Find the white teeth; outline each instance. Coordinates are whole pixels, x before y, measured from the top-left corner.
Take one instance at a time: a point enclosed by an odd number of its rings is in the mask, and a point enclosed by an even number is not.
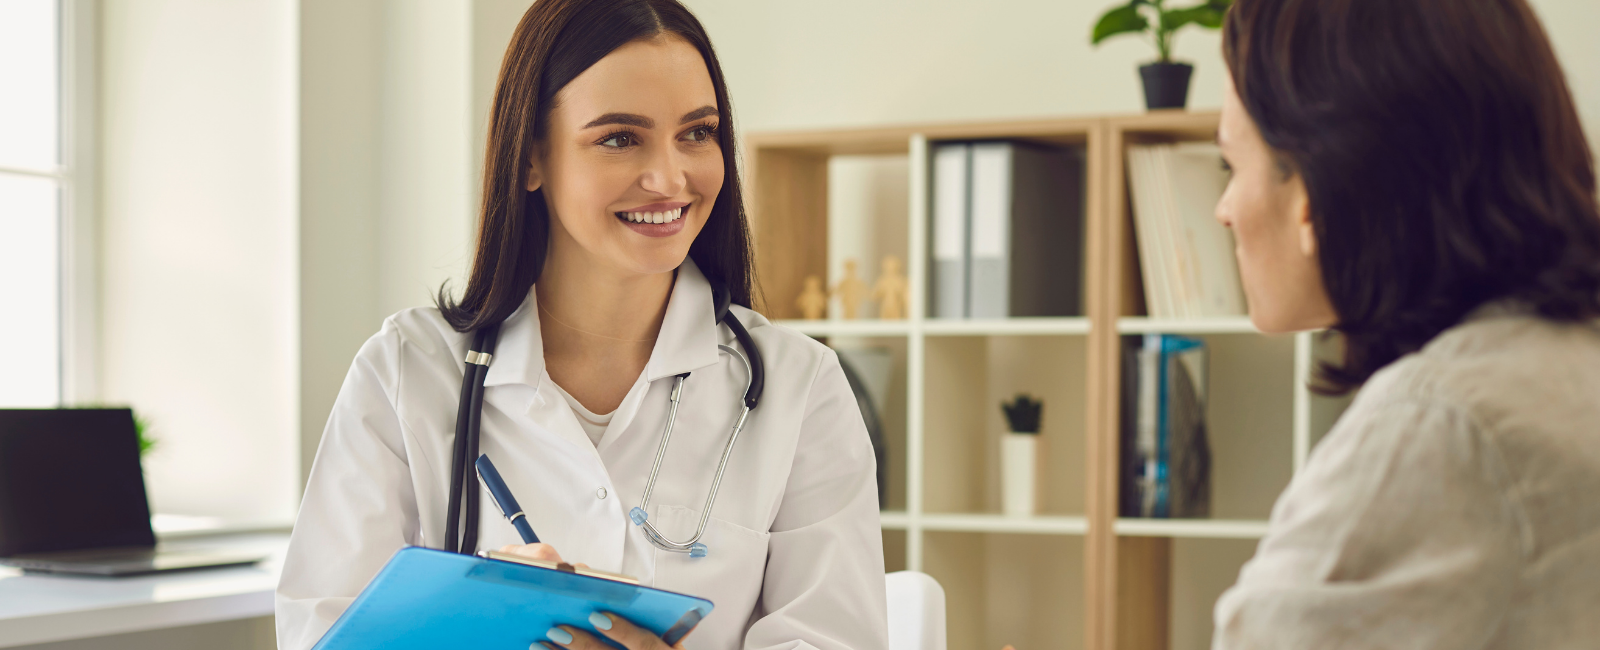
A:
[[[660,224],[673,222],[681,216],[682,212],[682,208],[661,212],[633,212],[623,213],[627,220],[634,223],[645,223]]]

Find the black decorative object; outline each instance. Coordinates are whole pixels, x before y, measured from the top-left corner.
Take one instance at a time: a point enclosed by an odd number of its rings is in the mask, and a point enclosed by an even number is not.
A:
[[[1186,63],[1164,63],[1158,62],[1140,66],[1139,71],[1143,84],[1147,108],[1151,110],[1179,108],[1184,108],[1186,104],[1193,66]]]
[[[1011,403],[1002,402],[1001,406],[1011,432],[1016,433],[1035,434],[1039,433],[1042,408],[1042,402],[1032,399],[1028,394],[1019,394]]]

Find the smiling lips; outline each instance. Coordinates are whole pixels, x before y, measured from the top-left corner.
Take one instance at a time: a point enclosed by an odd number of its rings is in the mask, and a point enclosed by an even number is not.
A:
[[[658,203],[638,207],[631,211],[615,213],[616,217],[632,230],[642,235],[656,238],[674,236],[684,228],[685,222],[683,215],[689,203]]]
[[[661,224],[672,222],[677,220],[682,216],[683,207],[662,211],[620,212],[616,214],[621,218],[632,223]]]

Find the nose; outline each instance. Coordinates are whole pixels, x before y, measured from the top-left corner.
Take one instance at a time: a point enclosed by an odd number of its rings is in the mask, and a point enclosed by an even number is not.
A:
[[[652,153],[646,160],[644,169],[640,172],[639,183],[641,188],[651,193],[666,197],[676,196],[684,190],[687,184],[686,166],[681,153],[674,147],[656,147]]]
[[[1225,192],[1218,202],[1214,209],[1213,217],[1223,226],[1232,229],[1231,211],[1228,206],[1228,202],[1227,193]]]

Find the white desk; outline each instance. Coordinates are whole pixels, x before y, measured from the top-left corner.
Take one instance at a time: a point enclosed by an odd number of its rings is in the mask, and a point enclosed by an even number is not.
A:
[[[287,532],[184,538],[162,542],[164,547],[223,546],[272,554],[256,566],[201,570],[127,578],[111,578],[26,575],[15,569],[0,568],[0,648],[267,616],[273,614],[273,597],[288,539]]]

